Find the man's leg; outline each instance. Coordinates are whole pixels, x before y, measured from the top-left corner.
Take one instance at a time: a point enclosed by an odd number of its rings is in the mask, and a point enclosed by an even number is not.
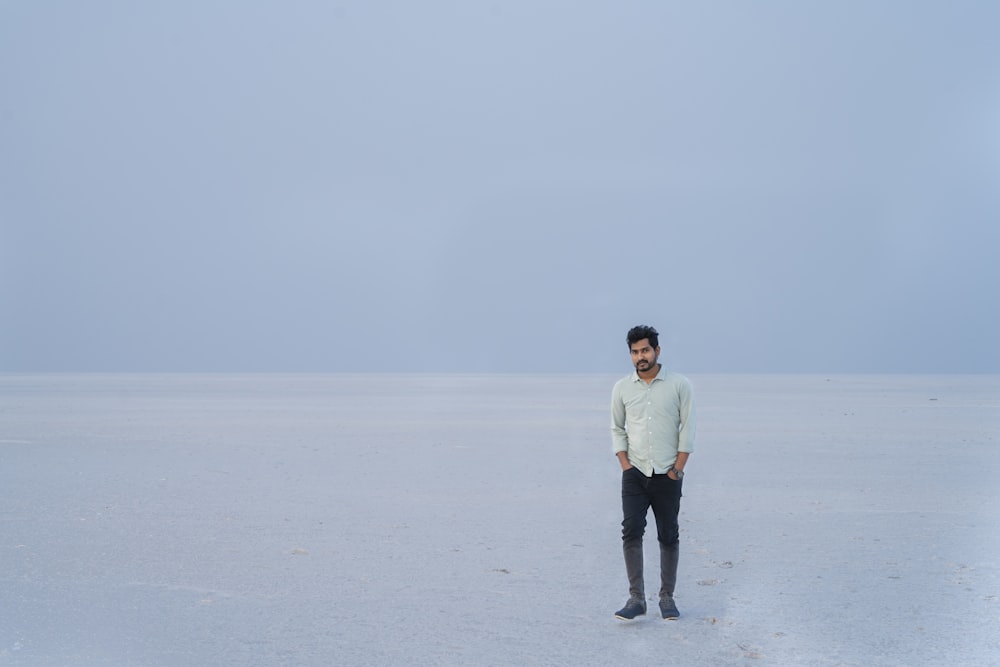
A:
[[[646,525],[646,515],[650,505],[650,500],[646,488],[648,480],[638,469],[632,468],[622,472],[622,502],[623,516],[622,529],[623,551],[629,585],[629,599],[624,608],[615,613],[618,618],[629,619],[645,613],[646,609],[644,588],[642,539]]]
[[[673,620],[679,617],[679,612],[673,598],[676,582],[679,552],[679,547],[677,543],[669,545],[659,544],[660,552],[661,586],[659,596],[659,605],[661,612],[661,616],[665,619]]]
[[[673,599],[676,584],[679,555],[679,535],[678,518],[682,486],[682,482],[673,480],[665,475],[656,475],[653,480],[652,506],[657,526],[657,536],[660,552],[660,566],[661,584],[659,595],[661,613],[664,619],[676,619],[679,614]]]

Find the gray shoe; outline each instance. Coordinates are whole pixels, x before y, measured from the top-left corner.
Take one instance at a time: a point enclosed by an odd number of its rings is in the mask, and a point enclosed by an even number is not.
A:
[[[615,617],[624,620],[631,620],[638,616],[645,615],[646,611],[646,605],[644,601],[638,599],[630,598],[624,607],[615,613]]]
[[[679,612],[672,597],[665,597],[660,600],[659,605],[662,618],[668,620],[674,620],[679,618]]]

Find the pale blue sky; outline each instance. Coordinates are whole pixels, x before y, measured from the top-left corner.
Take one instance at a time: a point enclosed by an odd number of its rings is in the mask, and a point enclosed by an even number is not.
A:
[[[611,2],[526,0],[522,2],[70,2],[0,2],[0,371],[613,371],[629,369],[623,334],[637,322],[659,327],[668,364],[687,372],[1000,372],[1000,39],[1000,3],[876,1]]]

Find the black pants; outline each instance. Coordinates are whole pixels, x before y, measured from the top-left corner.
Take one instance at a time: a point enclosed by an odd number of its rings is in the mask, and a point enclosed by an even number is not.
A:
[[[673,480],[667,474],[655,475],[647,477],[637,468],[633,467],[622,472],[622,507],[623,511],[622,536],[624,544],[641,543],[645,531],[647,511],[652,508],[657,528],[657,538],[660,544],[667,547],[675,546],[679,540],[678,516],[682,491],[682,480]]]

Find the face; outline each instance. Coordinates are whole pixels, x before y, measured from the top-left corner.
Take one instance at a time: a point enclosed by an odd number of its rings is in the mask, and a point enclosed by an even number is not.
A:
[[[642,372],[654,369],[657,363],[660,350],[660,347],[652,348],[648,339],[643,339],[634,343],[630,346],[631,358],[636,370]]]

